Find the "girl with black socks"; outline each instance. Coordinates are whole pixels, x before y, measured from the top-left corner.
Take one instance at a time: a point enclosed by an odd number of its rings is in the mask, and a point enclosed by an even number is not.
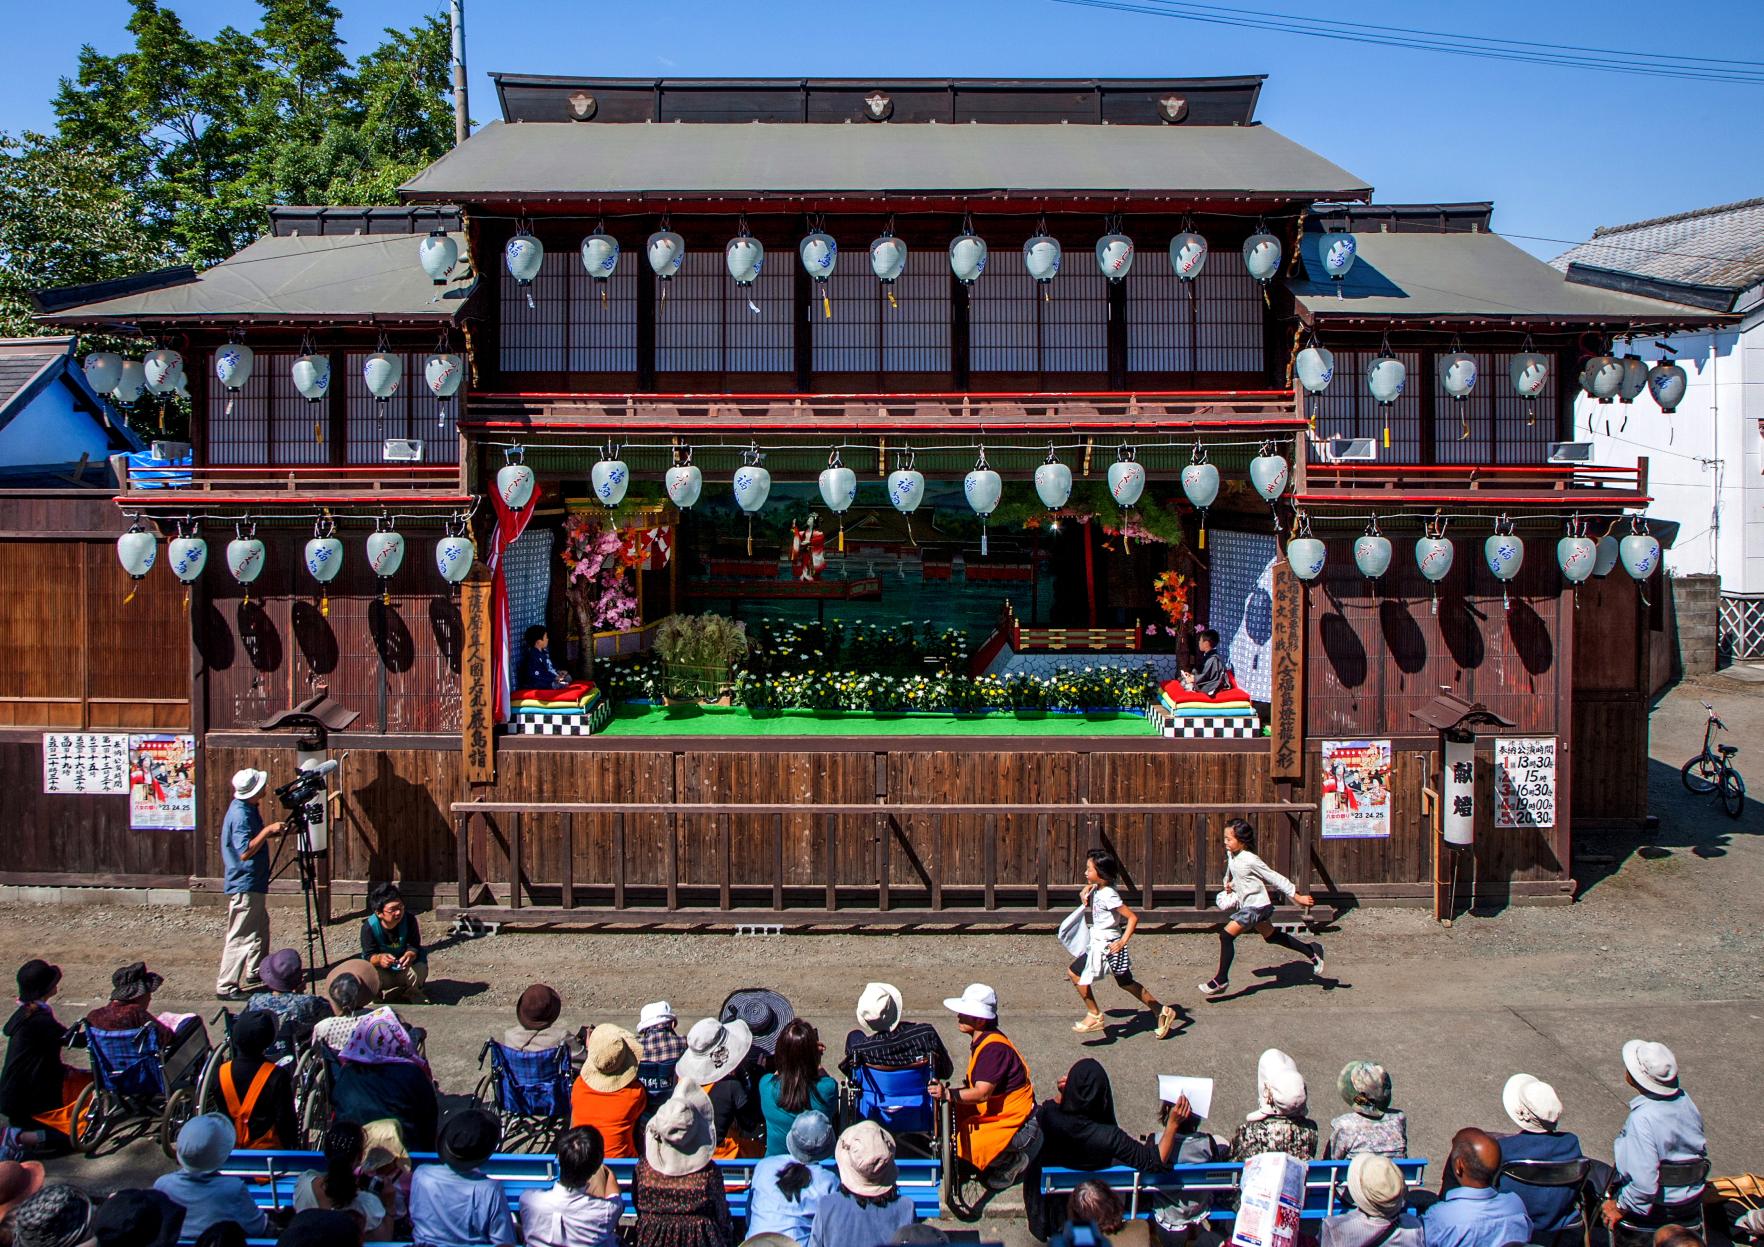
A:
[[[1219,931],[1220,955],[1216,975],[1198,988],[1205,997],[1216,997],[1226,992],[1237,937],[1250,929],[1259,933],[1265,942],[1287,948],[1310,961],[1314,974],[1321,974],[1324,967],[1324,950],[1320,942],[1305,942],[1275,929],[1271,921],[1275,906],[1270,891],[1284,895],[1305,908],[1315,904],[1312,895],[1299,893],[1294,883],[1271,868],[1255,853],[1256,841],[1254,829],[1242,819],[1229,821],[1223,832],[1227,859],[1224,887],[1215,900],[1221,910],[1230,910],[1230,918]]]

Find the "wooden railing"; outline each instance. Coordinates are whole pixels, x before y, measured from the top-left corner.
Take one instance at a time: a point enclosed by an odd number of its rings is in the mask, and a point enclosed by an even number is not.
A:
[[[186,501],[196,503],[296,496],[303,502],[372,502],[379,499],[457,503],[464,502],[459,466],[440,464],[307,465],[271,466],[183,466],[147,467],[129,466],[120,455],[116,461],[123,500],[146,503]]]
[[[1415,506],[1467,503],[1487,506],[1532,505],[1611,507],[1643,505],[1648,501],[1648,458],[1640,457],[1636,466],[1605,466],[1586,464],[1423,465],[1383,463],[1310,463],[1305,468],[1294,499],[1299,505],[1325,505],[1332,502],[1365,504],[1382,493],[1398,496],[1404,505]]]
[[[1223,850],[1215,841],[1227,818],[1243,816],[1262,829],[1265,856],[1286,860],[1301,889],[1310,879],[1317,804],[1297,802],[1246,803],[740,803],[502,802],[454,802],[458,902],[442,911],[504,921],[608,923],[701,922],[776,924],[889,922],[1002,925],[1041,921],[1070,909],[1086,849],[1100,844],[1123,863],[1121,891],[1148,921],[1169,924],[1219,920],[1211,901],[1223,875]],[[1001,819],[1018,820],[1001,846]]]

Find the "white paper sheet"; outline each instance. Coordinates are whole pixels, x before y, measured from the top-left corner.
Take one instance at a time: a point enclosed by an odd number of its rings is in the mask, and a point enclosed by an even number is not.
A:
[[[1181,1096],[1186,1095],[1191,1109],[1196,1119],[1203,1119],[1209,1116],[1214,1083],[1212,1078],[1171,1075],[1158,1075],[1159,1098],[1162,1102],[1174,1104]]]

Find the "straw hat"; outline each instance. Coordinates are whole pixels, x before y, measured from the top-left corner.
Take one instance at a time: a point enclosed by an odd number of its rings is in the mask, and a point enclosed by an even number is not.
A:
[[[1350,1196],[1358,1209],[1374,1219],[1391,1220],[1401,1214],[1406,1198],[1405,1182],[1396,1165],[1384,1155],[1362,1151],[1353,1157],[1348,1168],[1347,1183]]]
[[[677,1059],[676,1072],[679,1081],[705,1085],[712,1084],[735,1072],[741,1065],[754,1045],[754,1039],[745,1022],[733,1021],[726,1024],[707,1017],[693,1025],[686,1038],[687,1050]]]
[[[410,1157],[402,1136],[401,1122],[393,1118],[383,1118],[366,1123],[363,1127],[364,1154],[361,1169],[373,1172],[394,1163],[409,1165]]]
[[[1509,1078],[1502,1091],[1502,1104],[1509,1117],[1522,1131],[1532,1133],[1548,1133],[1556,1130],[1564,1108],[1552,1086],[1528,1074],[1518,1073]]]
[[[1642,1090],[1658,1096],[1670,1097],[1678,1093],[1678,1067],[1675,1055],[1670,1048],[1660,1043],[1632,1038],[1623,1045],[1622,1058],[1627,1071]]]
[[[644,1142],[644,1160],[654,1169],[666,1176],[681,1177],[697,1172],[710,1162],[716,1146],[713,1110],[709,1098],[694,1081],[683,1079],[676,1087],[674,1094],[658,1108],[645,1127]]]
[[[594,1028],[589,1037],[585,1060],[580,1075],[581,1079],[590,1090],[601,1093],[617,1092],[631,1085],[637,1078],[641,1052],[635,1036],[624,1028],[608,1024],[602,1024]]]
[[[878,1197],[888,1194],[897,1184],[896,1149],[893,1137],[876,1122],[865,1120],[852,1125],[840,1136],[836,1150],[836,1162],[841,1184],[854,1195],[865,1197]]]
[[[233,795],[235,799],[249,800],[257,796],[263,789],[267,781],[267,772],[252,768],[244,768],[234,773],[232,780]]]
[[[866,985],[856,1004],[856,1017],[862,1027],[871,1034],[881,1034],[893,1030],[899,1023],[904,1014],[903,997],[898,988],[891,984],[879,982],[873,982]]]

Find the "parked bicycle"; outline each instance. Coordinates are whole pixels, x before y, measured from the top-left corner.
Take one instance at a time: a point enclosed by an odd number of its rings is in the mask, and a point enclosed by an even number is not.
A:
[[[1722,807],[1731,818],[1738,819],[1741,815],[1745,800],[1745,785],[1742,777],[1731,761],[1739,751],[1738,746],[1714,743],[1714,732],[1729,730],[1706,700],[1702,705],[1709,713],[1701,752],[1681,767],[1681,778],[1686,790],[1699,795],[1718,794]]]

